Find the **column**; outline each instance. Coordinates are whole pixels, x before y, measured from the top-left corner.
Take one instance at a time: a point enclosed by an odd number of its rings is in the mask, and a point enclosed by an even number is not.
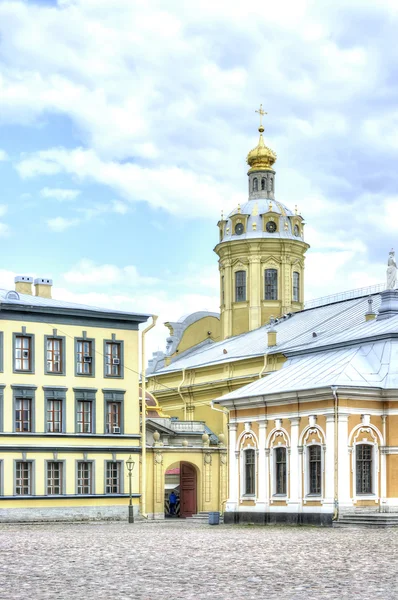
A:
[[[233,292],[232,271],[231,260],[224,260],[222,264],[223,270],[221,270],[221,275],[224,275],[224,307],[222,313],[222,333],[223,339],[227,338],[232,336],[232,308]]]
[[[238,498],[238,461],[235,450],[236,446],[236,439],[237,423],[229,423],[229,464],[229,498],[226,504],[226,512],[236,511]]]
[[[330,505],[329,509],[333,512],[335,488],[334,490],[335,465],[335,442],[334,444],[335,430],[334,423],[335,419],[334,415],[326,415],[326,443],[325,466],[325,496],[324,505]]]
[[[348,447],[348,414],[343,414],[339,413],[338,418],[338,495],[339,509],[346,507],[352,506],[352,503],[350,495],[350,457]]]
[[[288,504],[290,505],[292,511],[299,509],[299,503],[301,480],[300,471],[299,450],[298,446],[299,442],[299,429],[300,417],[294,417],[290,419],[291,427],[291,431],[290,435],[291,441],[291,448],[289,469],[290,473],[290,487]]]
[[[266,453],[266,440],[267,422],[262,420],[259,424],[259,442],[258,465],[258,497],[257,506],[260,506],[259,510],[266,510],[268,504],[267,491],[268,469]]]
[[[385,445],[379,447],[380,457],[380,493],[379,491],[380,499],[380,512],[386,512],[387,500],[386,502],[387,492],[387,477],[386,460],[387,462],[386,449],[387,444],[386,437],[386,422],[387,416],[382,414],[383,432],[383,444]]]
[[[261,325],[261,297],[262,287],[261,283],[260,260],[260,256],[251,256],[249,259],[249,280],[248,282],[249,286],[248,290],[249,294],[249,331],[259,328]]]

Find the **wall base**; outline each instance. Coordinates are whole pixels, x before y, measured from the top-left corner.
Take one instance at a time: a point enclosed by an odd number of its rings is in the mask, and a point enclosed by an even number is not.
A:
[[[224,524],[241,524],[276,525],[307,525],[332,527],[332,513],[302,512],[298,513],[290,512],[255,512],[243,511],[241,512],[224,512]]]
[[[0,509],[0,523],[27,522],[86,521],[102,520],[123,521],[128,521],[128,505],[124,506],[94,506],[72,507],[56,507],[40,508],[34,507],[8,508]],[[139,520],[139,507],[134,505],[134,517]]]

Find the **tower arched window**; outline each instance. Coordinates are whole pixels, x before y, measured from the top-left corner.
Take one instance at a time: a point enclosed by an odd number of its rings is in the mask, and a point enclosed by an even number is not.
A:
[[[237,271],[235,274],[235,301],[238,302],[246,301],[246,271]]]
[[[265,269],[265,285],[264,300],[278,300],[278,274],[276,269]]]
[[[253,180],[253,192],[257,192],[258,190],[258,180],[259,179],[255,178]]]
[[[300,274],[297,272],[293,272],[293,301],[295,302],[299,302],[300,300]]]
[[[263,178],[261,180],[261,190],[265,190],[266,188],[266,180],[267,179]]]

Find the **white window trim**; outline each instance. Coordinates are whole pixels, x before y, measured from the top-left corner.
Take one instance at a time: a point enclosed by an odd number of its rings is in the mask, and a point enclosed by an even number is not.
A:
[[[257,471],[258,467],[258,450],[256,446],[249,445],[240,450],[240,501],[249,500],[257,501],[257,479],[258,475]],[[246,494],[245,491],[246,485],[245,454],[247,450],[254,450],[255,454],[254,483],[254,494]]]
[[[283,501],[288,499],[289,485],[290,461],[288,445],[281,443],[271,447],[270,455],[269,460],[270,458],[271,471],[272,475],[270,479],[271,486],[270,495],[271,502],[274,501],[281,500]],[[276,490],[277,489],[276,480],[276,452],[274,451],[280,448],[286,448],[286,494],[278,494]]]
[[[379,501],[379,452],[378,443],[366,440],[359,440],[353,443],[352,460],[353,488],[353,496],[356,501],[366,500]],[[356,458],[357,448],[358,445],[368,445],[372,447],[372,494],[357,494],[356,485],[356,468],[357,462]]]
[[[312,442],[305,445],[303,449],[303,459],[304,492],[304,496],[303,500],[304,504],[311,502],[324,502],[325,474],[325,446],[320,442]],[[310,492],[310,480],[309,457],[309,453],[308,448],[313,446],[320,446],[321,450],[321,493],[316,495]]]

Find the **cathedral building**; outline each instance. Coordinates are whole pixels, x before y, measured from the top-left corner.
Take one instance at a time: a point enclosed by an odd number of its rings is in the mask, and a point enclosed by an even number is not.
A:
[[[209,446],[226,441],[228,456],[228,487],[222,484],[221,459],[209,467],[206,485],[204,477],[205,462],[195,461],[195,511],[220,510],[226,522],[272,523],[277,522],[329,524],[355,511],[398,511],[398,485],[396,477],[398,466],[398,384],[398,292],[394,290],[396,271],[394,255],[390,255],[388,284],[305,302],[305,254],[309,248],[304,238],[304,220],[296,209],[292,211],[278,200],[274,152],[265,145],[261,121],[258,145],[248,153],[248,199],[218,221],[219,240],[214,250],[219,259],[220,283],[220,313],[194,313],[167,325],[170,333],[165,354],[157,351],[149,362],[147,374],[148,388],[172,420],[205,424],[210,435]],[[167,452],[169,439],[166,434],[162,452]],[[157,475],[164,486],[165,472],[158,471]]]

